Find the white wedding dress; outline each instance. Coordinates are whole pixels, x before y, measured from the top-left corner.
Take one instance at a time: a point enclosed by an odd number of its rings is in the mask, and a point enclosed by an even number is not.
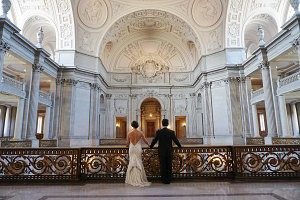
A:
[[[147,179],[146,175],[142,161],[142,148],[141,143],[139,140],[135,145],[130,142],[129,149],[129,162],[126,174],[125,184],[126,183],[134,186],[138,186],[142,187],[146,186],[150,186],[151,183],[147,181]]]

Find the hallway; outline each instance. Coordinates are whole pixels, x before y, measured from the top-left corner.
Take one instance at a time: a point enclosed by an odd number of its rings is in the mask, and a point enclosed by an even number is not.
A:
[[[191,199],[196,200],[300,200],[300,182],[284,182],[280,181],[266,182],[206,182],[202,182],[174,182],[169,185],[164,185],[160,183],[152,183],[151,187],[140,188],[127,185],[123,183],[91,183],[79,185],[16,185],[0,186],[0,200],[72,200],[70,199],[79,200],[90,200],[103,199],[107,200],[116,199],[122,199],[126,200],[132,199],[155,200],[153,199],[174,200],[176,199],[185,200]]]

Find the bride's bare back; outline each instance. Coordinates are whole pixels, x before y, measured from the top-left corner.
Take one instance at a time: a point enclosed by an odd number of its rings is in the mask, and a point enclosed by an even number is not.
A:
[[[127,138],[127,146],[129,146],[130,142],[134,145],[136,145],[140,140],[141,138],[149,147],[149,144],[144,135],[143,132],[140,131],[136,129],[134,129],[134,130],[128,133]]]

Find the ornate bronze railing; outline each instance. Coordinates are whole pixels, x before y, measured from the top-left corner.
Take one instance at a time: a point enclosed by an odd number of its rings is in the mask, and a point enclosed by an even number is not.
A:
[[[0,149],[0,182],[21,180],[30,181],[72,181],[89,180],[110,181],[117,180],[124,181],[126,173],[128,161],[128,148],[112,147],[108,148],[101,147],[93,148],[23,148],[18,149],[10,148]],[[227,180],[256,178],[257,179],[276,178],[280,179],[285,178],[300,178],[300,145],[280,145],[262,146],[206,146],[175,148],[174,150],[173,171],[175,179],[216,179]],[[147,176],[151,179],[155,179],[159,178],[159,165],[157,153],[157,149],[144,148],[142,157]]]
[[[10,148],[0,149],[0,180],[3,181],[30,180],[40,181],[63,180],[79,180],[79,169],[78,167],[80,163],[80,149],[57,149],[59,148],[51,149],[29,148],[16,149]]]

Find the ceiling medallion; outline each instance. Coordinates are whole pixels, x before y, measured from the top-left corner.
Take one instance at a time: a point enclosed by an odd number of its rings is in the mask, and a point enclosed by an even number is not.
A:
[[[143,58],[137,61],[133,67],[131,69],[133,73],[139,74],[143,76],[144,78],[148,79],[152,79],[156,77],[158,75],[169,71],[169,67],[164,64],[156,59],[148,57],[149,58]]]
[[[105,22],[107,18],[107,7],[104,1],[102,0],[81,0],[78,5],[78,14],[80,19],[87,27],[94,28],[100,28]]]
[[[198,25],[204,27],[208,27],[214,25],[220,19],[222,12],[222,4],[220,0],[195,0],[193,4],[192,10],[192,14],[193,18]]]

